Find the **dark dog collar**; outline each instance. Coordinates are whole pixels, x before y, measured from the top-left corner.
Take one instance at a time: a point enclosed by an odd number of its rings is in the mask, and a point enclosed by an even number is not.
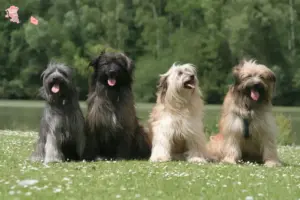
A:
[[[243,121],[244,128],[243,131],[243,135],[245,139],[248,139],[250,137],[249,128],[249,120],[244,118]]]

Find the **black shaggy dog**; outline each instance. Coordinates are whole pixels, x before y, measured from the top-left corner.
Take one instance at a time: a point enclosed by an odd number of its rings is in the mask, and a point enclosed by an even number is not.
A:
[[[140,125],[136,116],[132,87],[134,67],[131,60],[128,57],[121,53],[113,53],[103,52],[88,65],[94,68],[87,102],[88,106],[86,121],[87,144],[84,156],[85,160],[104,159],[149,159],[151,149],[149,140],[144,128]]]
[[[46,101],[46,103],[41,121],[39,136],[35,150],[31,156],[31,161],[44,161],[45,163],[54,162],[58,162],[70,160],[77,160],[81,159],[85,144],[84,123],[84,118],[78,102],[78,96],[75,85],[72,80],[72,69],[62,64],[50,63],[47,68],[42,74],[43,82],[43,87],[40,89],[41,95]]]

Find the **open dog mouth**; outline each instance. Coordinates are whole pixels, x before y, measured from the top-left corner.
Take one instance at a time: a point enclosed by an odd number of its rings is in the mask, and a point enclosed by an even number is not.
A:
[[[187,89],[194,89],[195,87],[195,79],[191,79],[185,82],[184,83],[184,87]]]
[[[252,87],[248,89],[250,89],[250,93],[249,95],[252,100],[256,102],[260,100],[261,98],[261,94],[263,93],[264,89],[262,85],[261,84],[257,84]]]
[[[250,96],[252,100],[257,101],[259,100],[260,94],[257,90],[253,89],[251,89],[250,92]]]
[[[116,79],[114,78],[108,78],[107,82],[109,86],[113,87],[114,86],[116,85]]]
[[[60,90],[60,85],[57,83],[56,83],[51,87],[51,91],[54,93],[58,93]]]
[[[63,80],[57,79],[56,79],[52,81],[49,86],[50,86],[50,89],[53,94],[57,94],[61,92],[65,86],[66,84]]]
[[[116,72],[112,70],[112,71],[109,72],[107,76],[108,76],[107,83],[110,87],[112,87],[116,85],[117,81],[116,82],[117,73]]]

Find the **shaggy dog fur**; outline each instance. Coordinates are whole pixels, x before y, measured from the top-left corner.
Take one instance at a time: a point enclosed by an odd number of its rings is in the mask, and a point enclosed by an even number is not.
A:
[[[209,142],[207,144],[207,149],[211,157],[216,161],[220,160],[220,158],[222,154],[222,146],[224,141],[224,137],[223,135],[219,133],[220,134],[213,135],[209,137]]]
[[[235,79],[235,84],[231,86],[225,98],[223,105],[221,117],[219,124],[220,132],[224,138],[214,143],[218,144],[210,147],[210,151],[218,152],[218,146],[221,142],[221,150],[217,153],[223,162],[235,164],[239,160],[262,162],[267,166],[271,167],[281,165],[277,153],[276,139],[277,129],[275,120],[272,114],[272,105],[271,101],[276,79],[274,73],[264,65],[258,64],[254,61],[250,60],[251,61],[243,61],[237,66],[233,68],[233,75]]]
[[[108,53],[102,52],[99,57],[93,60],[90,64],[94,69],[87,102],[88,104],[88,108],[86,120],[86,130],[88,141],[84,156],[86,160],[92,160],[97,158],[104,159],[149,159],[151,148],[147,133],[139,123],[136,114],[132,89],[134,67],[132,62],[126,55],[119,53]]]
[[[42,96],[46,101],[46,103],[41,121],[39,135],[35,150],[31,157],[31,161],[59,162],[69,160],[80,160],[85,146],[84,125],[84,118],[78,102],[78,97],[76,89],[72,79],[72,69],[62,64],[58,64],[50,63],[47,68],[42,74],[43,82],[43,86],[40,90]]]
[[[203,130],[203,102],[198,84],[196,69],[190,64],[176,65],[175,63],[165,74],[161,75],[158,87],[157,102],[151,113],[149,122],[150,128],[150,134],[152,141],[152,152],[150,160],[154,162],[161,161],[168,161],[174,159],[186,159],[191,162],[206,162],[206,155],[207,157],[205,136]]]

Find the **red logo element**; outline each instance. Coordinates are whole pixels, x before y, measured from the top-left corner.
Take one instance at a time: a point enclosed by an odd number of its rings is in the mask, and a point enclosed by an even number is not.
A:
[[[30,23],[35,24],[33,25],[38,25],[38,19],[34,18],[36,17],[31,16],[30,19]]]
[[[19,8],[15,6],[10,6],[7,10],[6,8],[6,13],[8,13],[4,16],[7,18],[11,18],[10,19],[11,22],[20,23],[19,20],[18,16],[18,12]]]

